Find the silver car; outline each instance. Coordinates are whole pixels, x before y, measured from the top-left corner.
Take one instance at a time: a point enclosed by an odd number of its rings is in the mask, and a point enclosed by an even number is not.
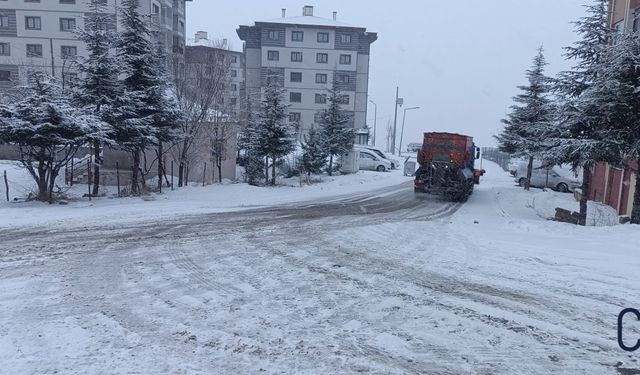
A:
[[[380,157],[376,154],[371,151],[360,149],[359,152],[359,170],[372,170],[380,172],[383,172],[391,169],[391,163],[387,160]]]
[[[530,186],[539,187],[548,187],[561,192],[569,192],[580,186],[580,182],[576,179],[570,179],[563,176],[555,169],[533,168],[530,182]],[[526,166],[520,166],[516,171],[515,176],[515,180],[519,185],[524,186],[527,180],[527,170]]]

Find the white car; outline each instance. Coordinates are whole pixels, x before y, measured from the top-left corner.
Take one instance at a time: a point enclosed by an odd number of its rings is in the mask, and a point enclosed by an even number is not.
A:
[[[538,187],[549,187],[560,192],[568,192],[572,191],[576,188],[580,187],[580,182],[576,179],[571,179],[564,177],[553,168],[551,169],[537,168],[533,168],[530,183],[531,186]],[[525,166],[519,166],[514,175],[516,182],[522,186],[526,183],[527,167]]]
[[[360,151],[364,150],[370,153],[374,153],[381,158],[387,160],[391,165],[390,169],[396,169],[400,167],[400,162],[396,158],[389,154],[374,146],[358,145],[354,147]]]
[[[359,152],[359,168],[362,170],[372,170],[382,172],[386,171],[391,169],[391,163],[387,160],[382,158],[373,152],[368,150],[361,149]]]

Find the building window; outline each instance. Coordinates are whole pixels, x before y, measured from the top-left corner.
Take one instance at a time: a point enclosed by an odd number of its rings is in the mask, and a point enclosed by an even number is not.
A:
[[[3,56],[9,56],[10,54],[10,44],[8,43],[2,42],[4,43],[0,43],[0,55]]]
[[[297,41],[302,42],[303,40],[304,32],[302,31],[292,31],[291,36],[292,41]]]
[[[230,98],[230,105],[232,106],[236,106],[237,104],[237,98],[233,97],[234,98]]]
[[[318,104],[326,104],[327,100],[327,95],[325,94],[315,94],[315,103]]]
[[[336,77],[337,82],[340,83],[348,84],[350,82],[350,78],[348,74],[337,74]]]
[[[233,55],[232,57],[231,55],[231,63],[237,63],[237,56]]]
[[[6,15],[4,15],[0,14],[0,27],[9,27],[9,17]]]
[[[317,53],[316,59],[317,63],[328,63],[328,54],[326,53]]]
[[[40,3],[40,0],[25,0],[26,3]]]
[[[301,121],[301,113],[297,112],[290,112],[289,115],[289,122],[292,123],[296,123]]]
[[[60,18],[60,31],[72,31],[75,29],[76,25],[76,20],[73,18]]]
[[[27,44],[26,47],[26,56],[28,57],[39,58],[43,57],[43,49],[41,44]]]
[[[237,84],[231,84],[231,91],[236,92],[237,92],[238,88]]]
[[[10,81],[11,79],[11,75],[10,71],[4,70],[0,70],[0,81]]]
[[[329,41],[329,33],[323,32],[318,32],[317,37],[317,42],[320,43],[328,43]]]
[[[35,30],[40,30],[41,28],[41,17],[27,16],[25,18],[25,27],[26,29]]]
[[[349,95],[341,95],[339,100],[341,104],[347,104],[347,106],[350,102],[350,98]]]
[[[268,32],[268,39],[271,40],[275,41],[279,40],[279,31],[271,30],[269,31]]]
[[[351,55],[345,54],[347,55],[340,55],[339,62],[341,64],[350,65],[351,63]]]
[[[290,81],[293,82],[302,82],[302,73],[300,72],[291,72],[290,75]]]
[[[277,51],[269,50],[267,53],[267,60],[272,61],[279,61],[279,51]]]
[[[319,111],[321,112],[316,112],[314,115],[314,122],[317,123],[321,123],[323,119],[323,112]]]
[[[341,43],[346,44],[348,44],[352,42],[352,35],[348,34],[342,34],[341,33],[340,38]]]
[[[294,62],[302,62],[303,60],[303,56],[302,52],[291,52],[291,61]]]
[[[302,100],[302,94],[298,92],[290,92],[290,102],[300,103]]]
[[[77,47],[75,46],[61,46],[61,57],[64,59],[68,59],[73,58],[77,56]]]
[[[237,70],[231,70],[231,77],[235,78],[236,76],[237,78]]]
[[[74,0],[60,0],[59,3],[62,4],[74,4],[77,2]]]
[[[94,4],[107,5],[108,0],[92,0],[91,2]]]

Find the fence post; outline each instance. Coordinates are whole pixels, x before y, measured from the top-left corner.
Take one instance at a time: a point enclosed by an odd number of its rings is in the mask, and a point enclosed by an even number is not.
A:
[[[74,170],[74,158],[72,158],[71,161],[71,169],[70,184],[71,188],[73,186]]]
[[[118,197],[120,197],[121,196],[120,183],[119,164],[118,161],[117,163],[116,161],[116,171],[117,185],[117,189]]]
[[[206,186],[206,176],[207,162],[204,163],[203,178],[203,185],[202,185],[203,187]]]
[[[171,181],[170,183],[172,192],[174,189],[174,185],[173,181],[174,177],[174,163],[172,159],[171,164]]]
[[[7,174],[6,170],[4,170],[3,176],[4,174],[4,179],[6,191],[6,200],[9,201],[9,188]]]
[[[91,195],[91,156],[87,161],[87,178],[88,194],[89,200],[90,202],[92,198]]]

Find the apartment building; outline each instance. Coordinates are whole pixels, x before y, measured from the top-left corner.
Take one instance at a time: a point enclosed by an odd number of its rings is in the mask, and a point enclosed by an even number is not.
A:
[[[113,13],[114,27],[119,28],[117,9],[123,0],[0,0],[0,90],[12,87],[21,82],[29,70],[36,69],[45,71],[67,80],[72,80],[78,75],[74,70],[73,56],[86,54],[83,43],[78,41],[74,33],[75,28],[84,28],[84,17],[89,13],[89,1],[98,1],[104,4],[109,13]],[[152,29],[158,31],[155,35],[166,46],[168,55],[174,57],[183,55],[185,43],[185,0],[140,0],[140,14],[149,15],[149,22]]]
[[[335,79],[343,94],[343,107],[351,117],[351,127],[362,130],[366,129],[370,51],[371,44],[377,40],[377,33],[367,32],[366,28],[351,26],[337,20],[337,13],[334,11],[332,19],[315,16],[313,6],[305,6],[300,16],[287,17],[286,10],[282,8],[282,18],[255,22],[253,26],[240,26],[236,32],[245,44],[244,48],[246,61],[246,92],[247,98],[255,109],[268,79],[275,79],[286,91],[286,98],[289,105],[289,121],[298,125],[302,134],[319,121],[318,112],[326,108],[327,90]]]
[[[192,74],[199,69],[189,69],[190,66],[198,65],[208,67],[210,71],[215,67],[225,74],[227,82],[223,84],[222,91],[222,95],[218,100],[217,105],[220,111],[235,119],[239,116],[241,107],[241,95],[244,91],[245,79],[244,72],[244,66],[245,62],[244,53],[231,50],[226,39],[222,40],[209,40],[207,32],[202,31],[198,31],[193,39],[188,39],[185,54],[185,60],[187,74]],[[209,72],[212,74],[216,72]]]

